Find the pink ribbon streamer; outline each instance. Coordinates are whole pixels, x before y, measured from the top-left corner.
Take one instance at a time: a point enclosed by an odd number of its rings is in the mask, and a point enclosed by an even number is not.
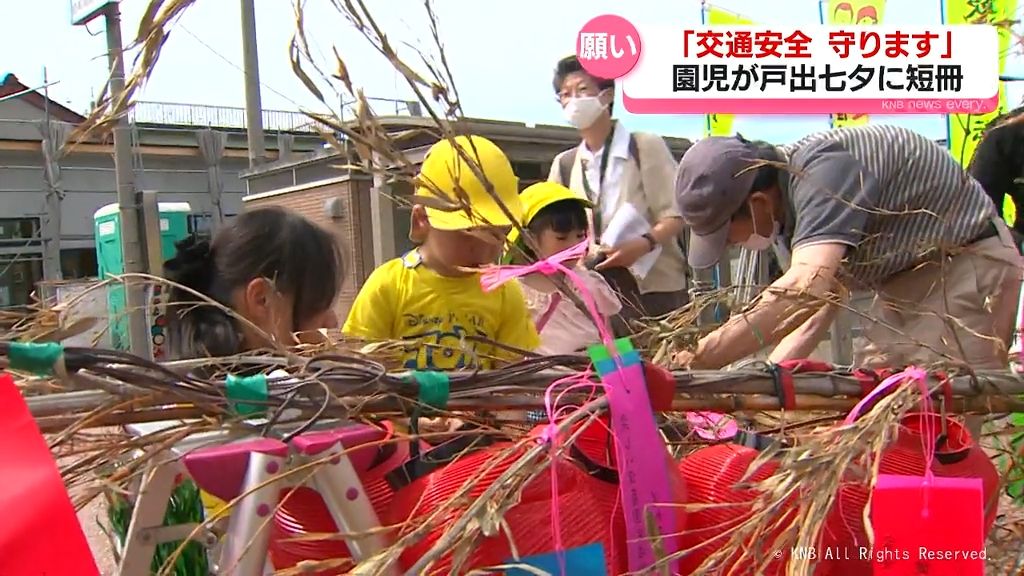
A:
[[[928,374],[924,369],[911,366],[901,372],[889,377],[882,382],[856,404],[844,421],[845,426],[851,424],[859,417],[862,410],[873,401],[880,398],[888,389],[912,383],[916,383],[922,394],[923,411],[927,414],[931,413],[931,400],[927,384]],[[935,448],[933,424],[931,418],[925,417],[922,421],[922,450],[925,457],[924,488],[924,506],[922,513],[923,517],[928,517],[928,492],[927,488],[933,478],[932,464],[934,460]]]
[[[562,272],[578,290],[585,306],[596,326],[602,341],[610,350],[614,350],[614,340],[604,317],[600,312],[595,299],[577,273],[562,263],[586,256],[590,243],[588,238],[573,247],[528,265],[507,265],[490,267],[481,273],[481,287],[486,292],[491,292],[507,282],[535,273],[549,276]],[[556,422],[568,407],[556,408],[563,395],[574,389],[597,386],[590,380],[590,370],[553,382],[545,391],[545,407],[548,423],[539,439],[550,444],[552,458],[557,454],[558,443]],[[697,434],[706,439],[719,439],[736,435],[736,422],[728,422],[723,425],[721,421],[722,416],[715,413],[702,412],[688,415],[688,420],[696,424]],[[564,544],[561,537],[560,512],[557,502],[558,486],[557,475],[553,468],[551,476],[552,509],[551,514],[553,543],[559,562],[561,574],[565,574]],[[565,384],[571,384],[563,390],[552,400],[554,390]]]
[[[609,346],[613,344],[613,339],[606,322],[599,310],[595,299],[577,273],[563,264],[565,261],[583,258],[587,253],[590,243],[589,238],[576,245],[544,259],[540,259],[530,265],[503,265],[490,267],[482,272],[480,280],[482,288],[485,292],[491,292],[507,282],[535,273],[551,276],[559,272],[563,273],[579,291],[584,304],[594,320],[603,343]]]
[[[607,346],[613,346],[613,338],[608,328],[605,319],[598,309],[595,299],[577,273],[562,264],[566,261],[579,259],[586,255],[590,242],[589,238],[576,245],[556,254],[528,265],[506,265],[489,267],[481,275],[481,286],[485,292],[489,292],[512,280],[536,273],[548,276],[561,272],[568,278],[581,293],[581,297],[597,328],[603,343]],[[703,411],[687,413],[687,420],[700,438],[711,441],[733,438],[739,430],[734,420],[718,413]]]

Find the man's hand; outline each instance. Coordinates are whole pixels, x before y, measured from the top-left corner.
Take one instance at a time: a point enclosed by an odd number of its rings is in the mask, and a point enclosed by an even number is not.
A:
[[[418,426],[420,434],[436,434],[453,433],[463,426],[464,422],[461,419],[444,417],[430,418],[421,417],[418,421]]]
[[[616,247],[602,250],[608,257],[595,267],[598,271],[602,270],[618,268],[627,268],[635,264],[637,260],[649,253],[651,250],[651,244],[647,239],[640,237],[628,241]]]
[[[673,358],[673,366],[682,369],[689,369],[695,358],[695,353],[684,350],[675,354]]]

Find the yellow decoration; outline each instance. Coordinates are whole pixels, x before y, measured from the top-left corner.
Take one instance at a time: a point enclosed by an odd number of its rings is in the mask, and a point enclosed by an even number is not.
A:
[[[1006,113],[1007,105],[1005,87],[1001,85],[999,91],[999,105],[996,111],[982,114],[967,115],[961,114],[947,115],[948,135],[948,144],[951,154],[965,167],[969,165],[985,127],[999,115]],[[1015,19],[1017,0],[945,0],[945,23],[950,24],[998,24],[1007,23]],[[1012,40],[1012,33],[1008,26],[999,25],[999,70],[1002,75],[1004,71]],[[1003,199],[1003,214],[1009,226],[1013,226],[1016,216],[1015,204],[1008,195]]]
[[[826,7],[826,21],[830,26],[853,25],[876,25],[882,22],[885,6],[885,0],[829,0]],[[833,128],[837,128],[866,125],[869,121],[869,114],[856,114],[836,113],[831,116],[831,124]]]
[[[705,127],[706,135],[713,136],[728,136],[733,134],[734,114],[719,114],[713,113],[706,115],[706,125]],[[731,12],[715,7],[708,7],[708,13],[707,24],[710,26],[729,26],[754,25],[753,21]]]

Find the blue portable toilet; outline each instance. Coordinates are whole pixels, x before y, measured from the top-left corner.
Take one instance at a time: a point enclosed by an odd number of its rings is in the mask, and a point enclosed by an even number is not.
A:
[[[98,209],[94,215],[94,228],[99,278],[104,279],[124,273],[124,262],[121,240],[120,214],[118,204],[111,204]],[[186,202],[162,203],[158,204],[160,223],[161,254],[164,261],[174,256],[175,243],[189,236],[189,216],[191,212],[190,204]],[[127,317],[125,313],[126,301],[124,286],[119,284],[111,284],[108,293],[109,325],[113,349],[128,351],[130,347]],[[154,345],[154,359],[161,359],[164,340],[163,328],[165,320],[161,317],[155,317],[151,308],[148,317],[151,331],[150,337]],[[158,291],[149,295],[151,299],[160,296]],[[158,276],[160,271],[152,271]]]

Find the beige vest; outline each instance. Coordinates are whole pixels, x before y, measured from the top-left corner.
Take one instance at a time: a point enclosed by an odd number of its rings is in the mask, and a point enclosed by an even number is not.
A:
[[[647,133],[633,132],[640,158],[639,168],[635,158],[630,158],[623,167],[617,203],[617,207],[628,201],[639,214],[645,214],[652,225],[659,219],[669,217],[681,217],[674,194],[674,181],[677,164],[664,140],[660,136]],[[641,293],[673,292],[685,289],[686,261],[678,242],[670,242],[663,245],[663,251],[646,277],[638,283]],[[586,196],[583,181],[584,176],[579,155],[577,155],[570,174],[570,181],[567,186],[582,196]],[[576,154],[577,147],[561,153],[554,159],[548,180],[560,182],[559,168],[561,159],[565,154]]]

